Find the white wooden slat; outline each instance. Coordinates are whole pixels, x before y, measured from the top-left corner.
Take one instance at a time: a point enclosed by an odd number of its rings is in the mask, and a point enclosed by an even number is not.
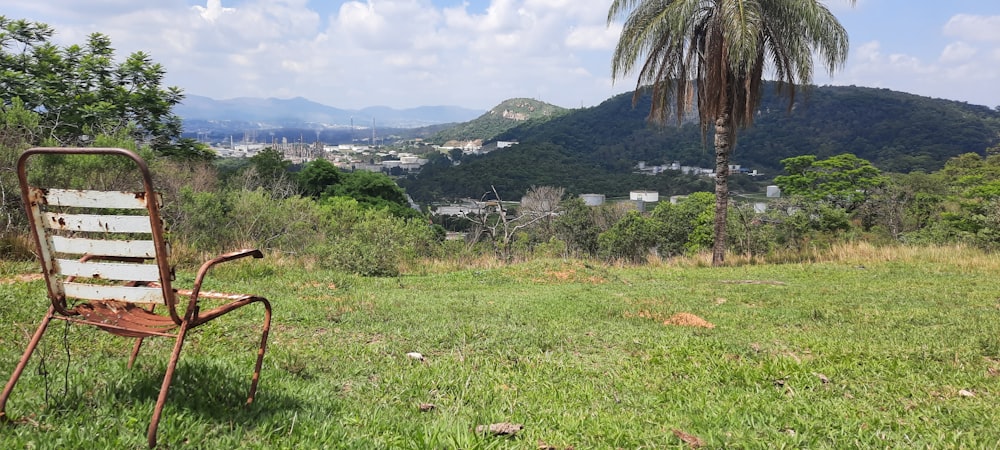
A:
[[[71,214],[63,214],[51,212],[42,213],[42,221],[45,227],[51,229],[74,231],[97,232],[128,233],[151,233],[150,216],[105,215]]]
[[[84,278],[95,278],[112,280],[153,282],[160,281],[158,265],[152,264],[114,263],[104,262],[83,262],[65,259],[56,259],[58,272],[65,276],[74,276]]]
[[[45,191],[46,204],[53,206],[96,208],[135,209],[146,209],[145,192],[100,191],[92,190],[81,190],[49,189]],[[156,194],[158,205],[162,204],[159,194]]]
[[[156,257],[154,242],[149,240],[109,240],[74,238],[69,238],[61,236],[51,236],[54,252],[82,255],[86,254],[106,256],[127,257],[152,258]]]
[[[89,300],[116,300],[137,303],[149,303],[164,304],[162,289],[158,287],[137,287],[115,286],[106,286],[77,283],[63,283],[63,287],[67,297],[71,298]]]

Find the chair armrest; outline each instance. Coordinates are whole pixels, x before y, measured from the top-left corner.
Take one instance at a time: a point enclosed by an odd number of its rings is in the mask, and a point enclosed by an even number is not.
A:
[[[257,249],[242,249],[221,255],[204,263],[201,267],[199,273],[207,271],[210,267],[220,263],[251,256],[256,259],[264,258],[261,251]]]
[[[224,254],[203,263],[198,272],[193,286],[191,290],[190,301],[188,308],[189,313],[196,310],[192,309],[196,306],[200,290],[203,282],[209,270],[214,266],[221,263],[248,257],[252,257],[256,259],[263,258],[263,253],[257,249],[243,249]]]

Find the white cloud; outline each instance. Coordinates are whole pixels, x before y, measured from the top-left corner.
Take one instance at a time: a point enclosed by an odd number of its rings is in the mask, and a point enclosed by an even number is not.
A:
[[[214,22],[224,14],[234,12],[236,8],[227,8],[222,6],[221,0],[208,0],[206,6],[204,7],[197,5],[193,6],[193,9],[198,12],[202,18],[209,22]]]
[[[1000,44],[1000,15],[992,16],[984,16],[965,14],[958,14],[950,18],[944,27],[944,35],[956,37],[964,40],[975,41],[994,42]]]
[[[610,80],[610,54],[620,34],[620,24],[606,25],[609,0],[487,0],[475,6],[455,0],[202,0],[192,7],[189,0],[4,0],[4,15],[44,21],[57,29],[57,44],[83,43],[89,33],[98,31],[110,35],[120,58],[136,50],[146,51],[167,70],[167,84],[177,85],[189,93],[221,98],[244,96],[301,96],[339,107],[351,108],[380,104],[398,107],[438,104],[454,104],[485,109],[510,96],[534,97],[564,106],[592,105],[634,86],[634,79]],[[846,69],[835,76],[838,84],[872,85],[942,97],[996,102],[972,91],[983,92],[983,86],[1000,85],[1000,27],[997,16],[958,14],[943,17],[939,31],[947,38],[930,46],[927,55],[892,47],[887,37],[881,44],[874,33],[866,42],[855,43]],[[827,5],[837,13],[850,10],[855,18],[877,3],[863,0],[852,10],[847,0],[827,0]],[[817,82],[823,84],[825,73],[817,66]]]
[[[984,95],[983,86],[1000,85],[1000,49],[983,52],[983,50],[961,40],[944,45],[936,59],[928,59],[900,52],[887,52],[879,41],[870,41],[859,45],[851,51],[846,70],[835,77],[817,76],[817,84],[823,84],[835,80],[837,84],[843,84],[887,88],[926,96],[967,101],[978,104],[1000,101],[996,96]],[[979,57],[984,53],[990,57]]]
[[[947,45],[942,52],[939,60],[944,63],[954,63],[968,60],[975,56],[978,52],[978,49],[962,41],[958,41]]]
[[[621,32],[621,24],[615,24],[609,27],[601,25],[585,26],[572,28],[566,37],[566,43],[567,47],[577,49],[602,50],[609,50],[614,49],[617,44],[618,38]]]
[[[21,16],[50,23],[57,29],[59,45],[82,43],[90,32],[98,31],[110,35],[120,58],[136,50],[146,51],[167,70],[166,82],[190,93],[215,97],[298,95],[340,107],[361,107],[376,103],[400,107],[434,104],[452,104],[488,108],[506,98],[516,96],[544,96],[546,100],[561,105],[596,104],[614,93],[610,87],[607,50],[616,41],[618,27],[606,28],[607,0],[491,0],[484,9],[463,4],[441,7],[428,0],[350,0],[318,9],[315,1],[299,0],[205,0],[194,6],[183,0],[110,0],[86,2],[75,0],[4,0],[16,3],[15,11],[35,11]],[[632,83],[622,82],[617,88],[627,90]]]

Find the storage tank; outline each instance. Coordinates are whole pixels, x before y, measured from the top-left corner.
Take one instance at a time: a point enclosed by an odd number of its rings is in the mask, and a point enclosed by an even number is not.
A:
[[[598,206],[602,205],[605,201],[605,194],[581,194],[580,197],[584,202],[588,206]]]
[[[654,203],[659,201],[658,196],[658,192],[654,191],[630,191],[630,200],[637,201],[642,201],[648,203]]]

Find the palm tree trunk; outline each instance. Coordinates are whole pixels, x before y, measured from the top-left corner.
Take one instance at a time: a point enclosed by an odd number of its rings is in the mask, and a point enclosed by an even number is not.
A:
[[[732,137],[733,125],[730,113],[727,111],[720,114],[716,119],[714,141],[716,155],[715,190],[716,200],[712,265],[719,266],[723,264],[727,247],[727,221],[729,197],[728,181],[729,171],[729,159],[732,146]]]

